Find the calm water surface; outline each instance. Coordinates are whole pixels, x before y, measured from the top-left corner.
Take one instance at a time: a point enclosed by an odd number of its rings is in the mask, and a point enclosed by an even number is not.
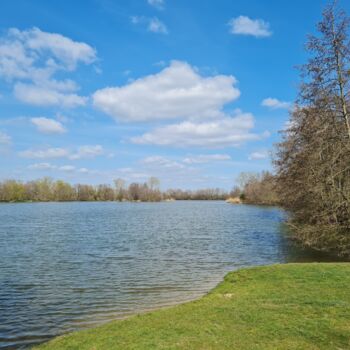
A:
[[[58,203],[0,204],[0,348],[24,348],[47,340],[56,335],[94,325],[131,314],[199,297],[215,286],[227,272],[241,267],[293,261],[317,260],[321,258],[298,250],[289,244],[281,231],[284,212],[277,208],[236,205],[230,205],[223,202],[178,201],[166,203]]]

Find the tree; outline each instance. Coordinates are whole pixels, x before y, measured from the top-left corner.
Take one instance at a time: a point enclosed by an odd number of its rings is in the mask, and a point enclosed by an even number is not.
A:
[[[274,205],[279,203],[279,200],[276,189],[276,178],[269,172],[265,171],[260,173],[241,173],[238,178],[241,187],[235,187],[235,197],[240,197],[246,203],[268,205]]]
[[[128,192],[131,200],[137,201],[140,200],[141,196],[142,189],[141,188],[140,184],[136,183],[132,183],[129,185]]]
[[[0,201],[10,202],[11,201],[23,201],[27,199],[26,194],[25,187],[22,183],[15,180],[6,180],[1,184],[0,189]]]
[[[119,178],[115,180],[114,180],[116,195],[116,199],[119,201],[123,201],[121,200],[126,199],[125,196],[126,196],[125,191],[125,180]]]
[[[44,177],[44,178],[36,180],[37,181],[32,181],[26,184],[26,187],[29,199],[35,201],[48,201],[53,200],[53,183],[52,179],[48,177]]]
[[[70,184],[65,182],[61,180],[57,180],[54,185],[53,190],[54,199],[57,201],[72,201],[76,199],[75,192],[73,188]]]
[[[145,193],[148,201],[159,201],[163,198],[162,197],[161,193],[159,189],[160,184],[160,180],[158,178],[154,177],[150,177],[147,183],[146,185],[145,183]]]
[[[154,177],[150,177],[147,184],[148,184],[148,186],[151,190],[155,190],[159,188],[160,182],[160,180],[158,178]]]
[[[78,183],[75,187],[76,194],[78,202],[79,201],[92,201],[96,200],[96,192],[93,186],[89,185],[79,184]]]
[[[229,195],[230,195],[231,198],[235,198],[240,197],[240,196],[242,193],[241,189],[237,186],[234,186]]]
[[[237,176],[236,180],[236,184],[237,182],[239,188],[243,191],[247,183],[249,183],[253,177],[254,178],[256,175],[257,174],[250,172],[242,172]]]
[[[291,213],[291,223],[295,237],[305,245],[324,250],[333,250],[340,254],[350,254],[350,130],[349,126],[350,78],[350,44],[348,36],[349,18],[333,4],[325,9],[322,21],[318,24],[319,36],[309,36],[307,48],[311,56],[308,63],[302,67],[302,77],[303,81],[295,108],[291,115],[291,121],[283,136],[283,140],[277,147],[275,163],[277,171],[277,186],[281,200]]]
[[[306,47],[312,56],[307,64],[302,67],[303,77],[307,79],[305,80],[301,90],[300,99],[302,103],[310,104],[332,112],[332,116],[339,129],[344,128],[350,142],[349,98],[350,94],[350,42],[348,34],[350,19],[343,10],[338,10],[336,6],[336,2],[333,3],[327,7],[323,13],[323,19],[318,25],[320,36],[309,36],[309,40]]]
[[[97,199],[101,201],[113,201],[115,197],[115,194],[113,189],[108,185],[98,185],[97,190]]]

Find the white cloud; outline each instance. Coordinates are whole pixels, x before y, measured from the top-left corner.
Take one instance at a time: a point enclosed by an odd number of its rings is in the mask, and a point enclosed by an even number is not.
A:
[[[17,79],[29,78],[34,72],[33,64],[36,58],[27,55],[26,50],[20,42],[14,41],[15,42],[0,40],[0,76],[8,80]]]
[[[93,102],[95,107],[103,111],[116,119],[134,122],[138,121],[161,120],[179,118],[198,118],[219,117],[223,115],[222,109],[225,104],[238,98],[241,92],[234,86],[237,82],[233,76],[218,75],[210,77],[203,77],[197,73],[195,69],[185,62],[173,61],[170,66],[164,69],[159,73],[141,78],[127,85],[119,87],[110,87],[96,91],[93,96]]]
[[[141,136],[132,138],[131,141],[137,144],[149,144],[163,146],[186,147],[202,147],[209,148],[232,147],[237,147],[247,141],[258,140],[269,135],[266,133],[259,135],[251,132],[254,126],[254,117],[249,113],[245,113],[237,112],[235,117],[226,117],[213,121],[200,122],[186,121],[177,124],[173,124],[157,128],[150,132],[146,133]]]
[[[24,158],[41,159],[59,158],[68,157],[70,152],[66,149],[62,148],[47,148],[49,149],[39,150],[31,150],[31,149],[19,152],[19,155]]]
[[[82,173],[89,173],[90,171],[86,168],[81,168],[77,170],[79,171],[77,172]]]
[[[27,45],[27,47],[35,51],[40,52],[48,51],[52,53],[57,62],[62,62],[68,70],[72,70],[76,68],[77,63],[82,62],[86,64],[90,64],[96,60],[96,51],[86,43],[74,41],[57,33],[52,33],[44,32],[37,28],[25,31],[13,30],[13,33]]]
[[[133,178],[139,177],[145,179],[149,178],[151,176],[156,176],[161,179],[161,183],[169,181],[171,179],[176,178],[177,180],[184,177],[188,178],[199,172],[194,168],[182,162],[166,157],[158,155],[154,155],[143,158],[139,161],[136,167],[132,168],[118,169],[118,172],[122,177]]]
[[[148,26],[148,30],[155,33],[168,34],[168,30],[165,24],[157,18],[155,17],[151,19],[150,20]]]
[[[19,154],[21,157],[33,159],[47,159],[62,158],[66,158],[71,160],[75,160],[93,158],[104,154],[104,148],[100,145],[95,145],[93,146],[87,145],[78,147],[77,151],[73,152],[66,148],[52,148],[35,150],[31,149],[19,152]]]
[[[49,163],[43,162],[45,163],[37,163],[29,165],[28,168],[32,170],[53,170],[57,168],[57,167]]]
[[[73,172],[86,174],[90,173],[94,173],[94,171],[92,171],[86,168],[76,168],[75,166],[69,165],[58,166],[50,163],[45,162],[43,163],[38,163],[32,164],[28,166],[28,169],[32,170],[45,171],[52,171],[52,170],[65,172],[67,173],[71,173]]]
[[[184,169],[185,167],[184,165],[180,163],[161,156],[149,156],[142,160],[141,163],[147,166],[150,166],[155,167],[153,166],[160,167],[170,169]]]
[[[168,30],[165,24],[160,20],[156,17],[151,17],[153,18],[142,16],[131,16],[130,19],[131,23],[135,25],[142,25],[146,26],[147,30],[154,33],[167,34],[168,34]]]
[[[271,32],[269,23],[263,20],[259,19],[251,19],[246,16],[238,16],[240,17],[234,18],[229,21],[230,31],[233,34],[245,35],[249,35],[257,37],[268,37],[272,35],[272,30]]]
[[[58,105],[62,107],[71,108],[85,105],[87,98],[74,94],[62,93],[56,90],[52,89],[48,89],[44,87],[32,84],[17,83],[14,88],[14,93],[17,99],[25,103],[38,106],[53,106]]]
[[[268,158],[269,154],[268,151],[264,151],[266,150],[262,151],[258,151],[254,152],[249,155],[249,160],[260,160]]]
[[[74,166],[70,165],[65,165],[60,167],[59,166],[58,170],[66,172],[72,172],[76,170],[76,168]]]
[[[201,155],[190,157],[183,159],[183,162],[187,164],[199,164],[212,162],[217,161],[224,161],[231,160],[231,158],[229,155],[225,154],[208,154],[204,155]]]
[[[11,144],[11,137],[5,133],[0,131],[0,145],[7,145]]]
[[[76,83],[71,80],[67,79],[59,81],[53,78],[56,72],[74,71],[79,63],[90,64],[96,60],[96,51],[90,46],[82,42],[77,42],[70,39],[59,34],[44,32],[37,28],[33,28],[28,30],[23,31],[13,28],[8,31],[6,35],[0,38],[0,76],[11,83],[15,82],[15,94],[21,101],[37,105],[62,105],[66,107],[76,107],[86,103],[84,98],[72,93],[79,88]]]
[[[69,158],[73,160],[81,159],[86,158],[94,158],[97,156],[103,155],[104,154],[104,150],[102,146],[100,145],[96,145],[92,146],[86,145],[87,146],[82,146],[78,148],[77,152],[73,154],[71,154]]]
[[[147,0],[148,4],[160,10],[164,8],[164,0]]]
[[[289,102],[281,101],[275,98],[269,98],[271,97],[264,99],[261,104],[262,104],[262,106],[271,108],[272,109],[289,109],[291,105]]]
[[[112,179],[114,178],[121,177],[129,181],[133,181],[133,179],[142,180],[146,180],[151,176],[155,176],[160,179],[163,188],[187,187],[197,181],[202,175],[202,169],[192,166],[192,164],[187,164],[177,158],[179,157],[174,158],[157,155],[149,156],[142,159],[133,167],[123,168],[116,169],[113,173],[106,175]]]
[[[92,47],[85,43],[75,41],[62,35],[55,33],[50,33],[42,31],[35,27],[28,30],[21,31],[16,28],[11,28],[8,32],[7,36],[1,40],[0,46],[0,50],[4,55],[1,60],[0,67],[6,66],[6,63],[11,64],[24,71],[28,76],[43,68],[57,70],[57,69],[74,70],[79,62],[90,64],[96,60],[96,51]],[[44,58],[48,58],[44,63],[39,62]],[[35,66],[34,64],[41,64],[44,66]]]
[[[62,124],[58,121],[51,119],[43,117],[37,117],[35,118],[31,118],[31,122],[37,127],[39,132],[50,134],[61,134],[66,132],[66,130]]]

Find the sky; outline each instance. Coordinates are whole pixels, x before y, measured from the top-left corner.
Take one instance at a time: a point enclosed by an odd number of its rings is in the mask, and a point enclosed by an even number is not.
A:
[[[2,0],[0,19],[0,180],[15,179],[26,181],[46,176],[74,183],[112,183],[114,178],[122,178],[129,182],[144,182],[151,176],[159,177],[162,188],[232,188],[239,173],[273,170],[270,157],[274,144],[279,141],[295,99],[300,81],[297,66],[306,62],[307,56],[304,49],[307,35],[314,32],[326,2],[322,0],[301,1],[221,0],[83,0],[69,1],[21,0]],[[350,4],[341,0],[341,5],[350,13]]]

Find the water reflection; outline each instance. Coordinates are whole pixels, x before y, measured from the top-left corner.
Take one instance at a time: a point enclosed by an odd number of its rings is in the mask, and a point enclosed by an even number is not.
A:
[[[302,251],[291,245],[280,231],[285,213],[277,208],[229,205],[223,202],[173,202],[169,203],[58,203],[0,204],[0,348],[22,348],[45,341],[58,334],[86,327],[138,312],[188,300],[201,296],[216,285],[228,271],[246,266],[295,261],[322,261],[324,257],[309,251]]]

